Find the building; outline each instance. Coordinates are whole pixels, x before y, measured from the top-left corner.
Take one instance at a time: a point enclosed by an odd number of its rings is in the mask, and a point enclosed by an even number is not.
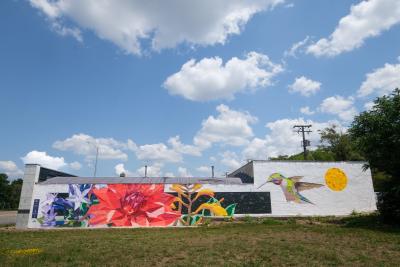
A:
[[[251,161],[224,178],[204,177],[79,177],[45,168],[38,165],[26,165],[17,220],[17,228],[85,227],[106,227],[177,226],[191,226],[200,224],[206,217],[275,216],[339,216],[348,215],[354,212],[372,212],[377,209],[370,170],[363,171],[364,162]]]

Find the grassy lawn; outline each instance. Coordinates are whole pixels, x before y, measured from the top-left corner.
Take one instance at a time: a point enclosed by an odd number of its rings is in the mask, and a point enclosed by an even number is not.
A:
[[[400,230],[380,226],[369,218],[335,222],[325,220],[307,219],[299,220],[277,221],[269,219],[236,223],[225,223],[196,228],[110,229],[81,230],[19,231],[8,228],[0,228],[0,265],[5,266],[161,266],[169,265],[178,266],[202,266],[206,265],[223,266],[239,265],[244,266],[276,265],[309,266],[335,265],[382,266],[400,266]]]

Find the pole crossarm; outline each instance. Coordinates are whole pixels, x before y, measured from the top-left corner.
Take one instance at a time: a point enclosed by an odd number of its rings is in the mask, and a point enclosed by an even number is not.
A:
[[[313,131],[309,129],[313,126],[310,124],[306,125],[294,125],[293,128],[297,130],[294,131],[298,133],[298,134],[302,133],[302,138],[303,140],[301,145],[303,146],[303,152],[304,160],[306,160],[307,154],[307,146],[310,146],[311,144],[309,140],[306,140],[305,135],[307,132],[308,134],[312,132]]]

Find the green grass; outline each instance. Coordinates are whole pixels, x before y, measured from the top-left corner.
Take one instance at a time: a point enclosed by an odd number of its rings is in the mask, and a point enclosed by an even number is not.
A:
[[[385,266],[400,266],[400,230],[380,225],[373,217],[353,217],[345,220],[339,220],[314,218],[279,221],[271,219],[263,219],[237,223],[223,222],[206,227],[191,228],[113,229],[78,230],[54,230],[20,231],[4,228],[0,228],[0,265],[5,266],[161,266],[169,265],[176,266],[260,266],[268,265],[279,266],[324,266],[328,265]],[[12,253],[17,249],[41,249],[39,254]]]

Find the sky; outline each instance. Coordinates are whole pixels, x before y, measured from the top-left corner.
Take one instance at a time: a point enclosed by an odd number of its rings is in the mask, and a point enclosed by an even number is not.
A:
[[[250,159],[260,159],[301,152],[301,138],[292,128],[295,124],[312,123],[311,150],[319,143],[318,131],[335,124],[344,132],[358,113],[372,108],[374,99],[400,86],[400,0],[342,1],[320,0],[194,0],[190,1],[86,0],[15,0],[0,2],[0,97],[1,101],[0,170],[14,179],[23,176],[24,164],[33,163],[81,176],[93,176],[96,148],[98,152],[97,176],[114,176],[124,172],[129,176],[144,176],[144,165],[148,165],[148,176],[211,176],[210,165],[215,166],[217,177],[234,170]]]

